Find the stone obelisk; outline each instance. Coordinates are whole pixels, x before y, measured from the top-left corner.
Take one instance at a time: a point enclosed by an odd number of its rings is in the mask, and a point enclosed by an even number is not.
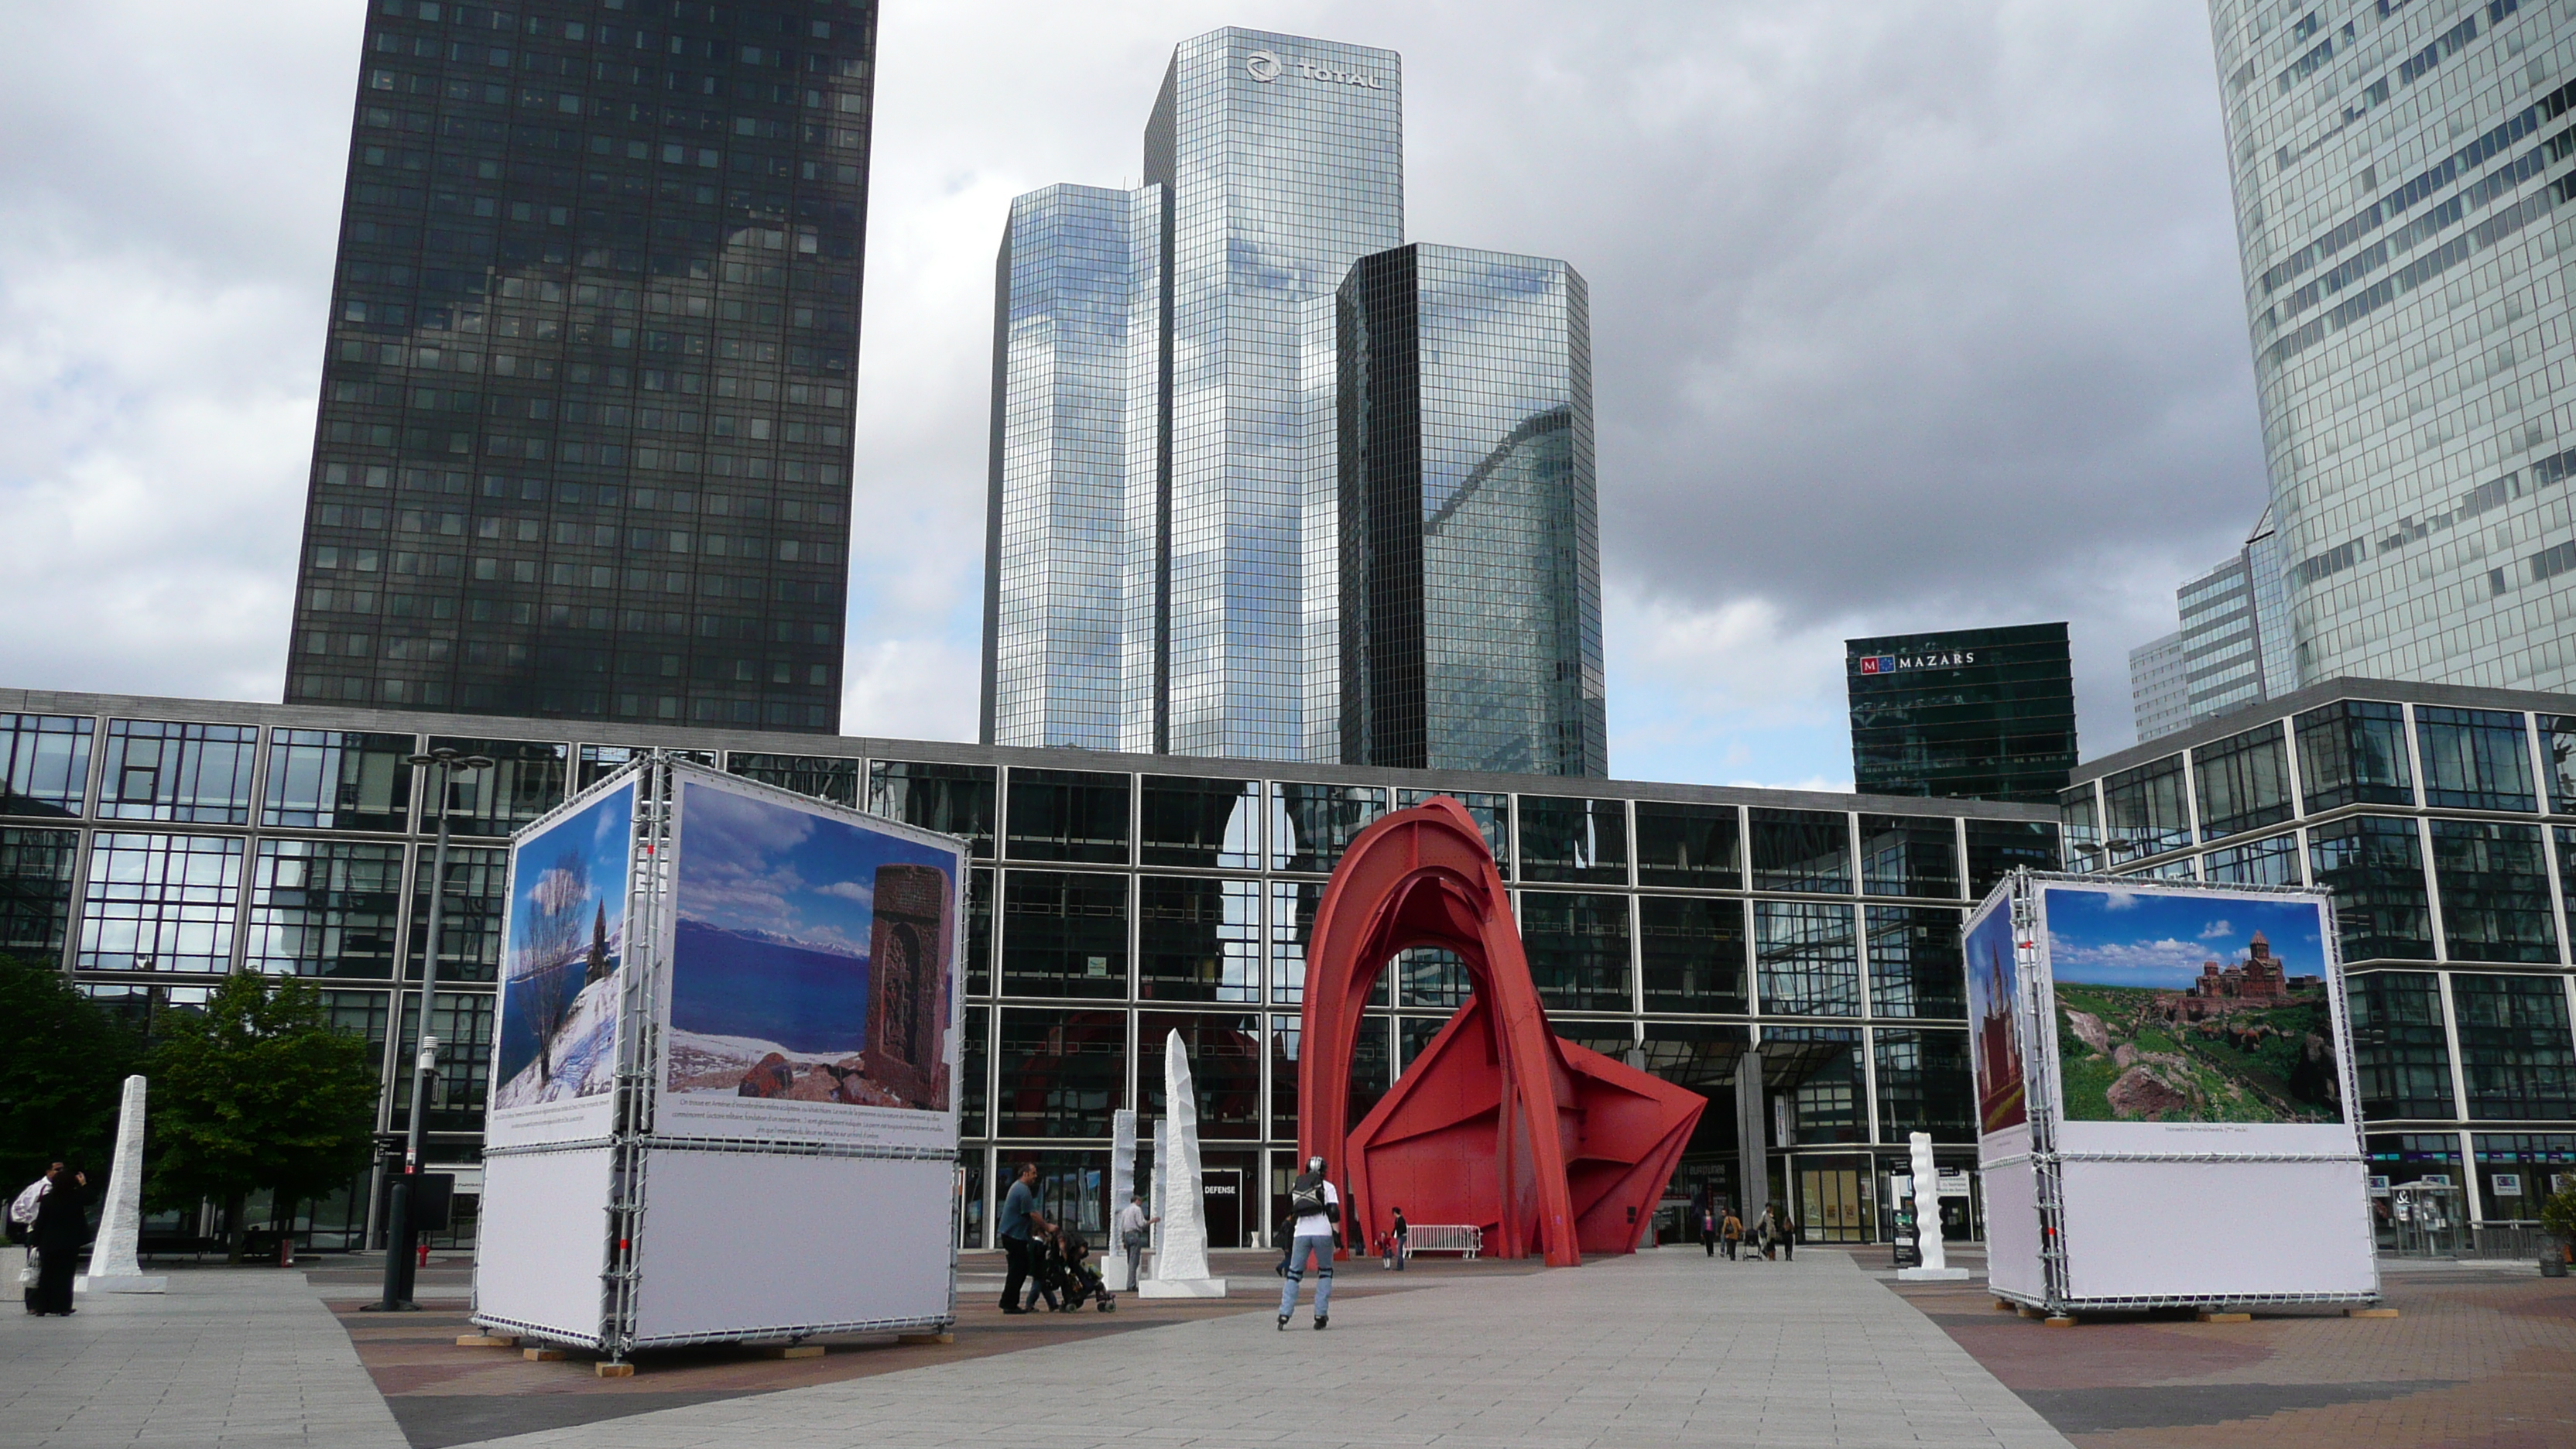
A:
[[[147,1081],[141,1074],[125,1078],[118,1129],[99,1231],[93,1246],[89,1269],[74,1285],[83,1291],[109,1293],[165,1293],[167,1277],[142,1274],[138,1259]]]
[[[1927,1132],[1913,1132],[1910,1137],[1916,1244],[1919,1256],[1919,1266],[1899,1269],[1899,1279],[1911,1281],[1960,1281],[1971,1276],[1966,1269],[1948,1267],[1939,1206],[1938,1168],[1934,1160],[1932,1138]]]
[[[1166,1044],[1166,1114],[1168,1158],[1156,1161],[1155,1174],[1164,1220],[1162,1241],[1152,1263],[1153,1276],[1144,1280],[1138,1291],[1142,1297],[1223,1298],[1226,1294],[1225,1280],[1209,1276],[1193,1080],[1180,1031],[1169,1032]]]

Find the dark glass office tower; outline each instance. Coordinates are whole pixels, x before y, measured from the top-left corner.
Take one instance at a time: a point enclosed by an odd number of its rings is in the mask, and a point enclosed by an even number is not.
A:
[[[2076,726],[2067,625],[2060,623],[1847,640],[1847,682],[1857,791],[1865,793],[2030,802],[2054,800],[2076,760]]]
[[[1400,767],[1602,776],[1607,774],[1587,286],[1564,261],[1413,244],[1360,259],[1338,294],[1338,403],[1342,761]]]
[[[287,700],[837,731],[850,492],[851,426],[873,80],[875,0],[776,0],[759,6],[652,0],[528,0],[502,8],[427,0],[376,0],[369,7],[288,674]]]

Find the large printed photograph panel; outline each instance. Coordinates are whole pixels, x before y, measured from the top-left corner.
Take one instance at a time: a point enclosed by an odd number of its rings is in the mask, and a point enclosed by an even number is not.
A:
[[[874,1139],[893,1113],[947,1115],[953,1107],[951,1048],[959,851],[835,813],[681,776],[663,1072],[663,1121],[676,1131],[765,1138]]]
[[[2025,1055],[2017,1003],[2017,965],[2012,934],[2011,908],[2008,901],[1969,926],[1964,939],[1972,1039],[1971,1046],[1981,1137],[2025,1124],[2028,1119]]]
[[[2337,1058],[2322,903],[2307,899],[2132,888],[2051,887],[2043,890],[2063,1121],[2181,1124],[2326,1124],[2346,1121]]]
[[[488,1130],[496,1146],[568,1139],[603,1134],[616,1065],[618,1016],[627,954],[627,925],[636,789],[631,779],[563,815],[513,846]]]

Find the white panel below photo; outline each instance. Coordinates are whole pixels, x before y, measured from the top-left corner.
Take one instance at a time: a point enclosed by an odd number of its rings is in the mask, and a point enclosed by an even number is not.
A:
[[[643,1344],[710,1336],[770,1336],[812,1327],[868,1322],[944,1320],[951,1316],[953,1165],[950,1161],[700,1152],[657,1146],[649,1154],[645,1209],[637,1249],[636,1341]]]
[[[2364,1163],[2346,1162],[2067,1162],[2062,1165],[2070,1298],[2077,1301],[2149,1298],[2213,1299],[2325,1294],[2366,1295],[2378,1292],[2375,1250],[2369,1226]]]
[[[2039,1301],[2044,1295],[2036,1198],[2035,1168],[2027,1157],[2016,1163],[1984,1169],[1988,1285],[1995,1292]]]
[[[606,1258],[606,1217],[612,1162],[609,1148],[503,1155],[485,1160],[475,1272],[476,1315],[546,1329],[569,1341],[598,1345],[604,1320],[602,1275]]]

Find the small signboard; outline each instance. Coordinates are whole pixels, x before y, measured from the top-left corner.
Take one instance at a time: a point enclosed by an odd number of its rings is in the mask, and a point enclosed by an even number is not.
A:
[[[2491,1184],[2494,1195],[2498,1197],[2520,1198],[2523,1194],[2523,1181],[2521,1175],[2512,1173],[2496,1173],[2491,1175]]]

